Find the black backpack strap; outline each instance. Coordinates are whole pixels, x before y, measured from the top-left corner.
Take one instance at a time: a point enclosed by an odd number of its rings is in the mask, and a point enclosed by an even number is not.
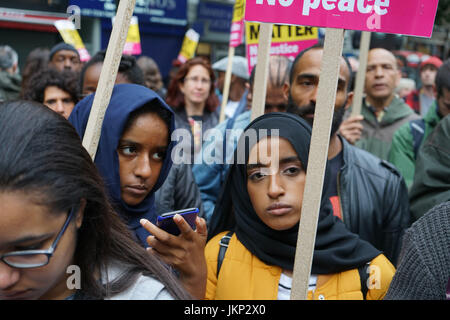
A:
[[[368,268],[370,267],[370,263],[368,263],[359,267],[358,266],[358,270],[360,278],[361,287],[361,291],[363,295],[363,299],[365,300],[367,295],[368,290],[367,281],[369,278],[369,272]]]
[[[227,234],[222,237],[219,243],[220,246],[218,255],[217,270],[216,275],[218,278],[219,273],[225,254],[228,247],[229,242],[233,234],[233,231],[229,231]]]
[[[422,119],[417,119],[409,122],[410,127],[413,138],[414,158],[418,157],[417,156],[418,151],[422,142],[425,132],[425,121]]]

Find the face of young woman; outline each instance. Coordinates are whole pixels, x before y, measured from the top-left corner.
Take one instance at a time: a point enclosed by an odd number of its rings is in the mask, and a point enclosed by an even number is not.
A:
[[[119,170],[121,190],[121,197],[124,202],[132,207],[142,202],[151,191],[158,179],[164,160],[166,150],[168,146],[168,128],[165,122],[157,115],[153,113],[147,113],[138,117],[124,133],[121,138],[117,149],[119,161]]]
[[[298,157],[294,149],[289,141],[283,138],[270,137],[260,141],[251,149],[247,166],[247,189],[254,209],[259,218],[268,226],[275,230],[286,230],[297,224],[300,220],[303,194],[305,182],[306,174]]]
[[[200,65],[196,65],[191,67],[185,78],[183,83],[180,84],[180,89],[185,97],[186,103],[197,104],[201,104],[205,103],[209,95],[211,85],[211,81],[210,76],[208,70],[204,66]]]
[[[0,300],[9,299],[64,299],[73,293],[67,286],[67,267],[73,264],[73,260],[76,244],[76,233],[82,222],[81,208],[76,218],[72,219],[58,243],[56,250],[46,266],[29,269],[20,269],[14,268],[0,261]],[[66,222],[68,214],[52,214],[46,206],[39,205],[32,201],[29,195],[19,192],[1,192],[0,197],[0,255],[15,251],[30,250],[48,250]]]

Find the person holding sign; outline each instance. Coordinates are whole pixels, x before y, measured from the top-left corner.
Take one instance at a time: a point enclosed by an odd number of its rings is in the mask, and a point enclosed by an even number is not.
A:
[[[61,71],[65,70],[69,70],[77,72],[81,70],[82,64],[81,66],[80,56],[78,52],[72,45],[62,42],[53,47],[50,51],[49,58],[49,66]]]
[[[311,128],[306,121],[295,115],[284,113],[270,113],[259,117],[246,128],[239,141],[227,179],[211,221],[205,253],[208,267],[208,277],[206,299],[240,299],[244,300],[289,299],[299,223],[302,213],[302,196],[304,190],[311,136]],[[329,200],[324,195],[320,211],[308,298],[316,300],[341,299],[383,299],[396,270],[385,256],[370,244],[349,231],[339,219],[333,215]],[[225,254],[221,253],[221,243],[228,242]],[[363,281],[365,274],[369,281]]]
[[[405,123],[419,118],[403,100],[396,96],[395,90],[401,77],[400,71],[398,70],[395,56],[388,50],[381,48],[375,48],[369,51],[365,81],[365,90],[366,96],[362,105],[362,115],[364,118],[362,121],[363,129],[360,140],[355,143],[356,146],[370,152],[383,160],[387,160],[393,137],[396,130]]]
[[[0,159],[0,267],[0,300],[37,299],[54,300],[93,299],[97,300],[110,299],[124,300],[135,299],[187,299],[191,297],[157,257],[147,254],[143,248],[133,241],[131,234],[111,206],[103,181],[72,125],[65,119],[37,102],[20,101],[5,103],[0,106],[0,142],[2,146],[2,155]]]
[[[140,221],[144,219],[149,223],[156,223],[157,211],[155,204],[155,193],[163,184],[169,174],[172,164],[171,154],[174,144],[171,140],[171,135],[175,128],[175,123],[173,111],[155,92],[143,86],[132,84],[117,84],[114,88],[109,105],[106,111],[96,156],[95,163],[106,183],[111,198],[120,216],[126,221],[136,240],[143,247],[149,247],[148,238],[151,234],[159,236],[157,240],[164,239],[164,250],[152,250],[160,255],[165,262],[175,267],[180,273],[180,277],[188,290],[196,286],[206,273],[206,267],[197,263],[198,257],[203,258],[203,252],[206,239],[206,224],[200,216],[196,221],[197,232],[193,231],[183,218],[179,226],[188,226],[187,230],[177,237],[171,235],[156,227],[149,232],[148,228],[142,226]],[[81,137],[84,136],[94,96],[90,95],[77,104],[69,119]],[[173,255],[181,253],[185,255],[180,260],[172,261]],[[203,293],[194,291],[192,295],[202,297]]]
[[[343,56],[340,66],[340,71],[335,103],[335,109],[328,152],[330,174],[329,181],[325,180],[328,190],[334,213],[343,220],[348,229],[384,252],[395,266],[401,245],[401,240],[404,230],[409,226],[410,220],[408,193],[404,180],[396,169],[390,164],[378,158],[367,152],[353,146],[340,136],[337,131],[341,124],[344,112],[348,109],[352,101],[353,94],[350,90],[351,80],[350,65]],[[320,46],[314,46],[300,53],[294,61],[290,77],[290,86],[285,92],[290,102],[287,112],[299,115],[312,125],[313,121],[317,97],[318,82],[321,75],[321,63],[324,49]]]

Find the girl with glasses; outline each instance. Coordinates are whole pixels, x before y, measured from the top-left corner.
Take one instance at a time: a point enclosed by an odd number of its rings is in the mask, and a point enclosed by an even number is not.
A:
[[[41,104],[27,101],[18,101],[0,104],[0,142],[2,149],[0,160],[0,299],[189,299],[189,295],[155,255],[150,255],[133,240],[131,233],[110,205],[103,181],[86,150],[82,146],[78,134],[66,119]]]

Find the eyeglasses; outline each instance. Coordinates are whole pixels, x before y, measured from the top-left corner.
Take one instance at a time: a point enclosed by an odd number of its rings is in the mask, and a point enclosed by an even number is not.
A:
[[[211,80],[210,79],[202,78],[192,77],[189,77],[185,78],[185,81],[189,81],[195,83],[199,83],[199,82],[203,85],[207,85],[211,84]]]
[[[0,256],[0,260],[6,264],[14,268],[19,268],[24,269],[41,267],[47,265],[54,252],[55,251],[59,241],[62,236],[67,228],[73,216],[75,211],[74,207],[72,207],[68,216],[62,228],[58,234],[56,238],[48,250],[32,250],[16,251],[4,254],[5,255]]]

